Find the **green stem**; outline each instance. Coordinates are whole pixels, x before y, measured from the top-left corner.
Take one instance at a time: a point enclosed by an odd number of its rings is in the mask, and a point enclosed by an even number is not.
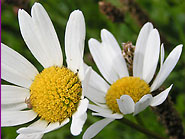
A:
[[[139,125],[125,118],[123,118],[119,121],[139,131],[145,134],[146,135],[156,139],[167,139],[164,137],[162,137],[155,133],[146,129]]]
[[[139,125],[144,126],[144,124],[140,116],[141,115],[137,115],[135,116],[134,116],[138,124],[141,124]]]

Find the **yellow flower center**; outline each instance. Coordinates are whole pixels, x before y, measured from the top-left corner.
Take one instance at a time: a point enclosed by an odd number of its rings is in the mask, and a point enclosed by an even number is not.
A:
[[[121,99],[119,98],[123,95],[128,95],[132,98],[135,103],[139,101],[143,96],[150,93],[150,88],[148,84],[143,80],[142,80],[138,77],[123,77],[112,84],[109,89],[106,95],[106,103],[110,109],[114,112],[116,112],[120,113],[120,112],[116,99]]]
[[[80,81],[77,75],[67,68],[65,67],[61,67],[63,68],[53,66],[43,70],[40,74],[36,75],[36,76],[30,88],[30,94],[31,94],[29,99],[32,109],[37,113],[40,118],[45,120],[49,122],[61,122],[65,119],[71,117],[73,113],[77,110],[78,104],[81,98],[82,92],[82,86]]]

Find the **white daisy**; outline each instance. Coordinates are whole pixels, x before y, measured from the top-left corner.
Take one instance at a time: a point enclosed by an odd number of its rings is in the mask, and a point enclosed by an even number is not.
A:
[[[153,82],[152,80],[156,71],[157,66],[159,58],[160,48],[160,38],[157,29],[154,29],[152,23],[146,23],[142,28],[137,39],[136,46],[134,54],[133,67],[133,76],[129,76],[128,70],[120,48],[115,38],[111,33],[104,29],[101,31],[101,35],[102,43],[94,39],[89,39],[89,48],[95,62],[99,70],[105,79],[105,80],[94,71],[91,72],[89,84],[88,91],[86,95],[94,104],[89,104],[89,109],[96,112],[92,115],[101,116],[105,118],[105,119],[99,121],[90,126],[86,131],[83,136],[84,139],[92,138],[100,132],[105,126],[111,122],[116,119],[121,119],[124,115],[133,113],[135,115],[142,111],[149,106],[157,106],[164,102],[167,97],[172,85],[168,88],[156,96],[152,97],[151,93],[160,87],[175,66],[181,54],[182,49],[182,45],[178,45],[178,46],[174,48],[165,61],[164,60],[164,49],[162,44],[161,47],[161,64],[160,69]]]
[[[86,87],[84,85],[87,80],[88,71],[83,71],[83,57],[85,34],[85,24],[84,17],[81,11],[77,10],[72,12],[67,23],[65,35],[65,48],[67,60],[67,67],[63,66],[63,57],[58,38],[51,21],[47,13],[40,3],[35,3],[31,10],[31,16],[23,10],[19,10],[18,15],[21,33],[29,49],[40,64],[44,67],[43,71],[40,74],[35,67],[21,55],[2,43],[2,79],[16,85],[2,85],[2,116],[1,123],[3,127],[10,126],[14,126],[26,123],[35,120],[30,126],[21,128],[17,130],[18,134],[17,139],[37,139],[42,138],[43,134],[59,128],[63,126],[69,122],[72,116],[72,121],[70,130],[73,135],[79,135],[86,120],[87,116],[86,112],[88,105],[88,100],[84,98],[84,92]]]

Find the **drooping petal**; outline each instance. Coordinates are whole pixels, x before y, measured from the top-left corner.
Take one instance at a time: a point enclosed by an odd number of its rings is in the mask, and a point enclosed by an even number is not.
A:
[[[117,102],[120,110],[124,115],[129,114],[134,112],[135,104],[132,98],[128,95],[123,95],[119,98],[121,99],[117,99]]]
[[[123,115],[118,113],[113,113],[112,110],[111,111],[108,107],[106,108],[101,107],[93,104],[89,104],[88,107],[89,109],[94,111],[98,113],[92,113],[92,115],[99,116],[107,118],[120,119],[124,116]]]
[[[123,57],[121,50],[116,40],[112,34],[106,30],[104,29],[101,30],[101,35],[102,43],[106,49],[104,50],[107,50],[103,53],[107,53],[109,56],[109,62],[114,64],[114,68],[115,72],[119,75],[119,78],[126,77],[124,76],[129,76],[128,73],[128,72],[125,60]]]
[[[37,69],[27,60],[25,58],[15,51],[7,46],[1,43],[1,52],[2,50],[1,64],[2,68],[1,69],[2,73],[1,71],[2,79],[3,79],[14,84],[24,87],[29,88],[31,84],[34,79],[34,78],[38,73]]]
[[[32,12],[32,17],[26,12],[23,10],[19,10],[18,13],[19,24],[20,26],[20,30],[25,42],[30,50],[34,56],[40,63],[44,68],[48,68],[48,67],[56,65],[57,66],[62,66],[63,60],[62,54],[59,42],[55,31],[51,21],[48,15],[43,7],[39,3],[35,3],[32,9],[31,14]]]
[[[2,117],[1,122],[2,122],[1,124],[3,127],[8,126],[14,126],[26,123],[30,121],[31,121],[36,118],[37,114],[33,111],[31,110],[27,110],[29,111],[2,111],[2,113],[1,117],[2,115],[1,119]]]
[[[1,94],[2,99],[1,100],[1,104],[8,104],[25,102],[25,99],[28,98],[29,98],[30,94],[29,95],[29,90],[25,88],[15,86],[9,85],[1,85],[2,89],[1,92],[2,90],[2,96]]]
[[[87,113],[86,113],[89,102],[87,99],[82,99],[84,100],[81,100],[76,112],[72,115],[72,120],[71,127],[70,129],[72,134],[75,135],[75,136],[80,134],[82,130],[84,124],[87,118]]]
[[[69,122],[69,118],[66,119],[61,123],[58,122],[52,123],[49,124],[47,121],[39,119],[39,120],[30,125],[31,126],[21,128],[17,130],[17,133],[24,134],[40,134],[47,133],[51,131],[55,130],[63,126]]]
[[[178,47],[177,45],[169,55],[165,61],[162,67],[156,77],[151,87],[151,91],[154,91],[155,90],[162,85],[162,84],[166,79],[173,69],[177,63],[180,57],[182,50],[182,46],[184,45],[178,45]]]
[[[66,54],[67,62],[68,67],[74,72],[78,72],[77,71],[80,67],[83,60],[84,47],[85,35],[86,30],[85,29],[85,22],[84,17],[81,11],[77,10],[74,10],[70,15],[69,19],[67,23],[65,35],[65,50]]]
[[[151,94],[146,94],[148,95],[144,95],[135,105],[135,110],[133,115],[135,115],[142,111],[149,106],[151,102],[153,97],[152,96]]]
[[[153,98],[151,102],[150,106],[157,106],[161,104],[165,101],[167,97],[169,92],[171,89],[173,85],[170,86],[170,87],[161,92],[161,93],[154,97]]]
[[[41,134],[41,132],[43,132],[46,128],[48,124],[48,122],[44,120],[38,119],[40,120],[38,120],[27,127],[23,127],[18,129],[17,132],[17,133],[22,134]]]
[[[92,101],[94,104],[100,107],[108,109],[108,107],[105,102],[104,104],[93,101]]]
[[[160,49],[160,40],[159,31],[158,33],[157,29],[153,29],[150,33],[148,39],[146,46],[147,44],[147,46],[145,50],[144,60],[143,67],[143,74],[142,79],[144,79],[148,84],[151,81],[155,73],[157,66],[159,57]]]
[[[89,104],[88,107],[90,110],[100,113],[100,112],[105,113],[113,114],[112,113],[112,112],[108,107],[106,108],[101,107],[93,104]]]
[[[106,118],[104,119],[99,121],[90,126],[85,132],[83,136],[83,139],[90,139],[94,137],[106,126],[113,121],[114,121],[114,119]]]
[[[44,131],[44,133],[47,133],[54,130],[59,129],[59,128],[64,126],[65,125],[70,121],[68,117],[67,119],[66,119],[60,123],[58,123],[60,122],[50,123]]]
[[[115,73],[114,66],[116,66],[111,64],[113,64],[112,61],[109,61],[110,57],[109,53],[107,53],[106,47],[101,44],[101,43],[94,39],[90,39],[89,42],[89,48],[95,62],[99,70],[104,77],[108,82],[112,84],[115,81],[119,78],[116,72]]]
[[[46,60],[51,62],[50,63],[47,67],[55,65],[56,66],[62,66],[63,64],[63,58],[60,44],[58,38],[51,20],[50,19],[50,18],[42,5],[38,3],[35,3],[32,8],[31,13],[33,22],[35,26],[36,32],[38,36],[37,36],[40,42],[42,43],[43,49],[45,49],[45,51],[44,51],[48,56],[49,59]]]
[[[148,38],[148,37],[150,33],[153,29],[153,25],[150,23],[146,23],[142,28],[140,31],[140,32],[137,39],[136,44],[134,55],[133,64],[133,75],[134,77],[138,77],[142,78],[143,76],[143,68],[144,56],[147,45],[146,45]]]
[[[123,115],[118,113],[113,113],[109,114],[111,113],[105,113],[102,112],[98,113],[92,113],[93,116],[99,116],[107,118],[118,119],[122,119],[123,117]]]

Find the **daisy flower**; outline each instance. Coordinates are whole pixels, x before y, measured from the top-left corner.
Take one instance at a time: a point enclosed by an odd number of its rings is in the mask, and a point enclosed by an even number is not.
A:
[[[89,48],[95,62],[99,70],[105,79],[105,80],[94,71],[91,72],[89,83],[88,91],[86,95],[94,104],[89,104],[89,109],[95,112],[92,115],[104,117],[104,119],[97,122],[90,126],[86,131],[83,136],[84,139],[92,138],[100,132],[105,126],[111,122],[116,119],[121,119],[124,115],[133,113],[135,115],[142,111],[149,106],[157,106],[164,102],[168,95],[168,94],[172,87],[172,85],[168,88],[156,96],[152,96],[152,92],[159,88],[168,76],[175,66],[181,54],[182,49],[182,45],[178,45],[178,46],[174,48],[165,61],[164,60],[164,48],[162,44],[160,47],[160,37],[157,29],[154,29],[152,23],[146,23],[142,28],[137,39],[134,53],[133,64],[133,76],[129,76],[128,70],[120,48],[115,38],[111,33],[104,29],[101,31],[101,35],[102,43],[94,39],[89,39]],[[154,78],[159,59],[159,55],[161,55],[160,60],[161,65],[158,73],[156,77]]]
[[[53,25],[47,13],[41,4],[35,3],[31,10],[31,17],[28,13],[21,9],[18,12],[18,16],[21,33],[29,49],[33,55],[44,68],[40,74],[37,70],[31,63],[18,53],[4,44],[2,44],[2,79],[16,85],[2,85],[2,117],[1,121],[2,127],[13,126],[24,124],[34,120],[32,124],[27,127],[23,127],[17,130],[18,135],[16,139],[39,139],[46,133],[59,128],[65,125],[72,119],[70,130],[73,135],[79,135],[86,120],[87,116],[86,112],[88,105],[88,100],[84,97],[84,93],[86,86],[84,85],[87,80],[88,71],[83,71],[83,57],[85,34],[85,24],[84,17],[81,11],[77,10],[72,12],[67,23],[65,35],[65,47],[67,66],[66,68],[63,64],[63,57],[58,38]]]

